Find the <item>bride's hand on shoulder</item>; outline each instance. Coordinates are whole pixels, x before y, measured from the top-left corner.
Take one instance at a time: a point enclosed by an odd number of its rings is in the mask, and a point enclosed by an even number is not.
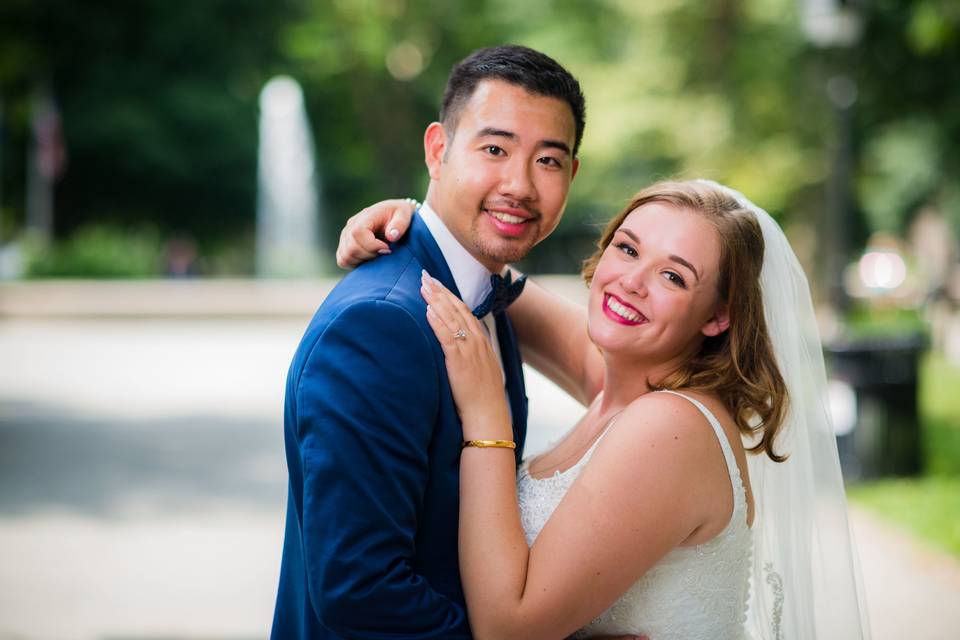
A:
[[[391,199],[381,201],[365,208],[348,219],[341,232],[336,255],[337,265],[344,269],[351,269],[378,256],[390,253],[388,242],[399,239],[408,229],[415,209],[415,201],[411,199]]]
[[[484,327],[465,304],[429,274],[423,271],[421,293],[427,304],[427,319],[443,350],[452,392],[461,420],[465,439],[513,438],[505,396],[502,370]]]

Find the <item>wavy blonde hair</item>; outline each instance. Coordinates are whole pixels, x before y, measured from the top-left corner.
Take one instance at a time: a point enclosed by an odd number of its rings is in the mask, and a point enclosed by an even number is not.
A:
[[[653,202],[665,203],[700,214],[716,228],[720,243],[719,271],[717,285],[718,300],[729,312],[729,329],[718,335],[705,338],[699,350],[678,368],[661,379],[649,383],[652,389],[687,389],[709,393],[718,397],[734,419],[739,431],[756,442],[747,449],[754,454],[765,453],[774,461],[781,462],[787,458],[774,452],[774,443],[787,411],[788,396],[785,384],[777,365],[765,321],[760,277],[764,250],[762,231],[754,214],[721,189],[707,183],[695,181],[666,181],[653,184],[636,194],[629,203],[605,228],[598,242],[596,251],[584,261],[582,272],[584,280],[590,285],[601,256],[628,215],[642,205]]]

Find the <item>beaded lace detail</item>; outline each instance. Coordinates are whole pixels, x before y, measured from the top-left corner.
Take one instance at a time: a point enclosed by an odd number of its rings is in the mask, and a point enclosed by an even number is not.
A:
[[[680,393],[664,391],[687,399],[699,409],[710,423],[719,439],[733,487],[734,502],[730,521],[718,535],[705,543],[691,547],[678,547],[667,554],[606,611],[575,634],[575,639],[601,635],[644,634],[657,640],[708,638],[712,640],[748,638],[745,626],[751,569],[752,535],[747,523],[747,504],[744,484],[732,450],[719,421],[701,402]],[[532,544],[553,512],[589,460],[606,431],[571,468],[544,478],[534,478],[529,474],[526,461],[521,467],[517,481],[521,518],[528,545]]]

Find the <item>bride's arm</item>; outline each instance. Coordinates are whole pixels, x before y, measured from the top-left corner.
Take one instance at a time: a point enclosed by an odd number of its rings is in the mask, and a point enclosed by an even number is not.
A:
[[[511,449],[466,447],[461,455],[459,544],[461,572],[472,630],[479,639],[513,637],[553,639],[569,635],[604,611],[661,558],[703,525],[710,501],[716,501],[716,494],[705,490],[717,474],[716,440],[696,410],[665,394],[649,394],[628,407],[597,448],[593,456],[540,533],[532,548],[527,547],[517,505],[514,455]],[[499,365],[479,323],[463,304],[427,276],[423,285],[429,320],[443,348],[452,389],[466,439],[511,440],[512,434]],[[466,339],[456,339],[457,329],[465,329]],[[719,473],[727,473],[721,459]]]
[[[516,330],[524,360],[587,407],[602,387],[604,375],[601,356],[587,336],[586,308],[529,281],[519,299],[510,306],[509,314]],[[352,268],[363,262],[389,252],[389,245],[384,241],[399,238],[408,229],[414,208],[411,200],[392,199],[379,202],[350,217],[341,233],[337,253],[337,263],[342,268]]]
[[[517,333],[524,360],[585,406],[589,406],[603,385],[604,371],[602,357],[589,338],[587,331],[587,312],[585,307],[549,290],[529,279],[522,294],[508,309],[508,313]]]

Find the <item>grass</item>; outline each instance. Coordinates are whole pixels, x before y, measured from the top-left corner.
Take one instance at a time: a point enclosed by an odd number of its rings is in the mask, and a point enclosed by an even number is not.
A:
[[[960,367],[950,365],[943,357],[927,356],[921,365],[919,399],[922,426],[923,448],[925,459],[925,473],[929,475],[960,476]]]
[[[914,534],[924,542],[960,558],[960,477],[947,477],[928,476],[919,478],[881,480],[848,487],[848,495],[852,502],[868,509],[899,528]]]
[[[915,534],[923,540],[960,558],[960,368],[949,364],[941,357],[927,355],[921,364],[919,396],[924,473],[921,477],[878,480],[849,487],[848,493],[852,501],[867,508],[888,521]]]

